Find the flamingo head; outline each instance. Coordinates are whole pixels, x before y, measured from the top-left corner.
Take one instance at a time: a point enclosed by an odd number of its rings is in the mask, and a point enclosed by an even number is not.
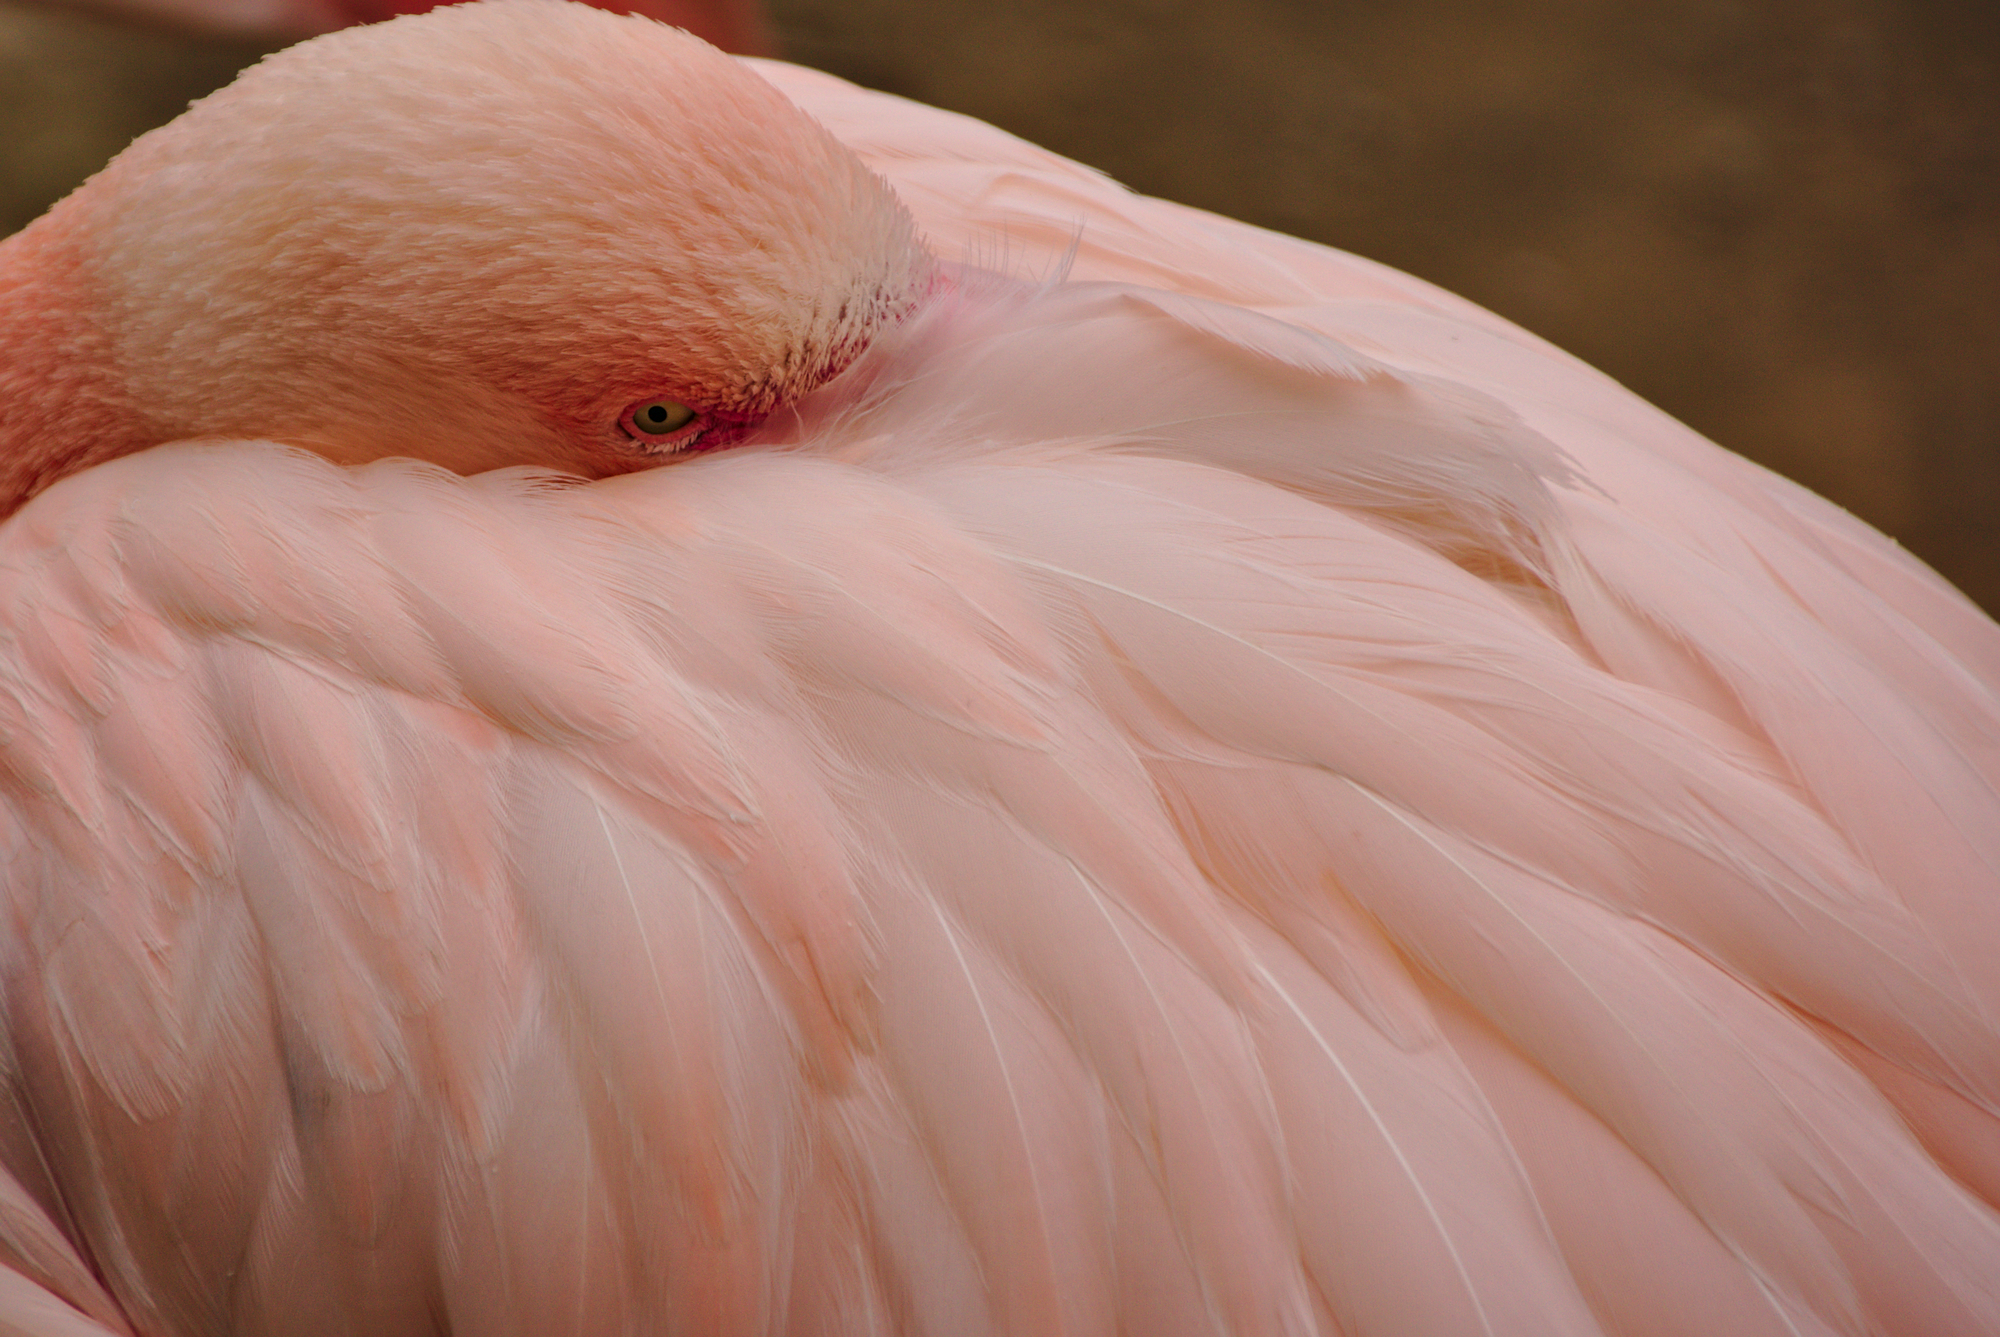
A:
[[[260,438],[292,443],[348,463],[396,454],[429,459],[462,472],[529,462],[596,476],[640,468],[739,438],[769,413],[829,379],[934,286],[935,265],[890,189],[829,134],[745,66],[671,27],[550,0],[490,0],[335,33],[275,55],[134,146],[0,251],[0,506],[8,511],[60,474],[171,439]]]

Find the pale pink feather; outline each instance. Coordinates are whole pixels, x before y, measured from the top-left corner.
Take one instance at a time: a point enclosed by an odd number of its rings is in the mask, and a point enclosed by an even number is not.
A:
[[[1892,544],[1804,492],[1707,444],[1575,361],[1450,295],[1363,261],[1136,195],[990,128],[781,65],[755,65],[888,178],[956,277],[849,370],[741,448],[589,485],[516,469],[463,478],[405,460],[348,468],[266,442],[176,443],[56,483],[0,528],[0,754],[8,936],[0,1316],[23,1332],[1108,1334],[1995,1334],[2000,1321],[2000,630]]]

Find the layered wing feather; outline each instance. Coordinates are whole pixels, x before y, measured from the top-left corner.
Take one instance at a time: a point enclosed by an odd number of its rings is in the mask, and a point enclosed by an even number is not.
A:
[[[893,179],[939,247],[1033,269],[1074,248],[1072,282],[1033,287],[975,274],[799,412],[788,441],[589,485],[511,473],[462,480],[404,462],[351,471],[259,443],[167,447],[59,483],[0,529],[0,785],[6,795],[5,1122],[0,1315],[26,1331],[918,1333],[1989,1333],[2000,1330],[1997,632],[1880,536],[1668,422],[1590,371],[1451,297],[1351,258],[1141,198],[993,130],[777,66],[766,71]]]

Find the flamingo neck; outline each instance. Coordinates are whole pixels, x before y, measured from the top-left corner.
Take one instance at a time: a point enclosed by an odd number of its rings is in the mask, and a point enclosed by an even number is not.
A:
[[[65,475],[146,446],[144,416],[133,411],[112,373],[111,337],[101,320],[93,319],[92,286],[78,247],[50,216],[0,244],[0,518],[11,514],[37,493]]]

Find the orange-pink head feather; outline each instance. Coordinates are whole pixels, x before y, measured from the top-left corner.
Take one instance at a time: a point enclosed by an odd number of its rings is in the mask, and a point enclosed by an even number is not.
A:
[[[681,400],[722,436],[825,381],[932,285],[933,263],[891,190],[818,125],[745,67],[674,28],[546,0],[489,0],[330,35],[277,54],[128,151],[0,252],[0,507],[8,510],[60,473],[169,439],[258,436],[294,443],[346,462],[408,454],[463,471],[532,462],[598,475],[643,466],[660,458],[617,426],[622,409],[653,394]]]

